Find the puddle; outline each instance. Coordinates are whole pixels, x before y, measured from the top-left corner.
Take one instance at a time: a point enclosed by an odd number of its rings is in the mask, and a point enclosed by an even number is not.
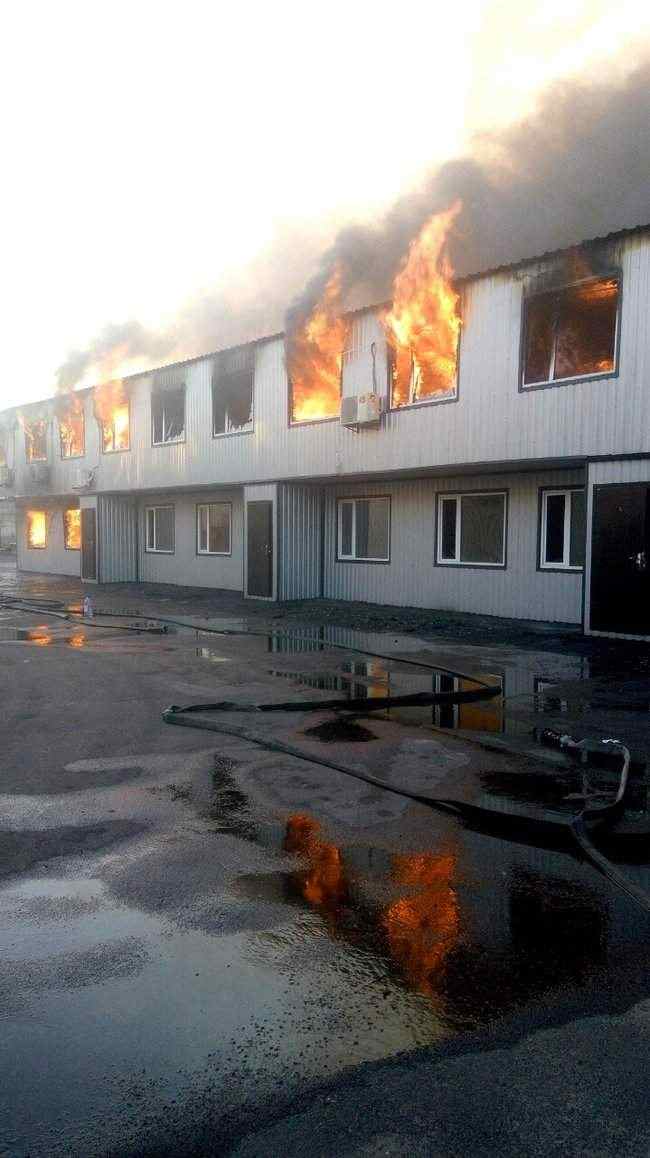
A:
[[[215,756],[212,779],[213,783],[213,794],[209,805],[204,811],[204,815],[215,823],[215,832],[229,834],[248,841],[256,841],[258,837],[258,829],[253,821],[248,797],[240,789],[232,773],[238,762],[229,757]]]
[[[345,742],[368,742],[376,739],[376,734],[351,719],[338,718],[307,729],[303,732],[304,736],[318,740],[324,743]]]
[[[196,647],[195,652],[197,657],[215,664],[220,663],[227,663],[232,661],[227,657],[222,655],[216,651],[206,647]]]
[[[52,643],[54,638],[51,632],[45,627],[29,628],[31,629],[6,626],[0,627],[0,642],[12,642],[21,641],[30,642],[40,646],[46,646]]]

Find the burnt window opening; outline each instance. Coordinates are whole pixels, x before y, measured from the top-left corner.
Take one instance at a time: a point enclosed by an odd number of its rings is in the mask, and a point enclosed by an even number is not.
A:
[[[70,508],[63,511],[64,539],[64,546],[66,550],[80,550],[81,546],[81,511],[77,508]]]
[[[129,404],[126,400],[117,403],[113,406],[109,415],[101,420],[102,453],[109,453],[130,450],[130,423]]]
[[[154,445],[158,445],[183,441],[185,437],[185,387],[181,386],[152,392],[151,399],[152,421],[152,441]]]
[[[245,432],[253,429],[254,350],[246,349],[222,356],[216,361],[212,382],[212,436]]]
[[[393,409],[431,402],[454,400],[457,396],[457,373],[458,339],[454,356],[449,353],[446,357],[441,356],[439,360],[440,364],[434,368],[420,366],[415,355],[411,351],[389,348],[389,360],[390,404]]]
[[[27,462],[31,462],[47,461],[48,456],[47,449],[47,421],[43,419],[24,424],[25,454]]]
[[[525,304],[523,387],[609,373],[615,370],[617,324],[621,285],[616,277],[589,280],[558,290],[531,297]]]
[[[556,569],[579,570],[584,567],[586,518],[585,493],[583,489],[555,489],[542,491],[540,551],[540,567],[544,569]]]
[[[83,411],[70,412],[59,419],[60,452],[62,458],[70,458],[83,457],[85,453],[85,428]]]

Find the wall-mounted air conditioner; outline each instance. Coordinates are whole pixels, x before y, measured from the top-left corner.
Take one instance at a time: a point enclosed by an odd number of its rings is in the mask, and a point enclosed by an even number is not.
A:
[[[366,393],[342,398],[340,420],[342,425],[348,427],[370,426],[379,424],[384,406],[384,400],[382,396],[375,393]]]
[[[35,462],[30,464],[30,477],[33,484],[40,486],[48,484],[50,479],[50,466],[48,462]]]
[[[7,487],[13,485],[14,473],[12,469],[5,465],[0,465],[0,487]]]
[[[78,468],[76,472],[74,483],[72,485],[72,490],[86,490],[91,487],[94,481],[95,471],[83,468]]]

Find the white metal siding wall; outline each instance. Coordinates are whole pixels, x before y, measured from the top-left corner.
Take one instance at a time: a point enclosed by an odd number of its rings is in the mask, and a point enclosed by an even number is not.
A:
[[[232,491],[203,491],[184,495],[152,494],[140,499],[139,539],[140,543],[140,577],[143,581],[241,591],[243,583],[243,504],[241,490]],[[206,502],[228,502],[232,503],[231,556],[197,555],[196,504]],[[165,506],[172,505],[175,509],[175,554],[150,553],[145,551],[145,508],[156,505]]]
[[[321,527],[322,495],[321,488],[287,484],[278,488],[279,556],[279,584],[278,599],[283,600],[312,598],[320,596],[321,576]]]
[[[548,621],[582,622],[582,574],[538,571],[538,515],[539,487],[576,484],[583,481],[582,471],[550,471],[537,473],[451,477],[386,484],[341,484],[328,490],[326,502],[325,597],[460,611]],[[507,565],[504,570],[434,565],[436,495],[446,492],[502,488],[508,491]],[[387,564],[336,561],[336,497],[389,493],[391,497],[391,562]]]
[[[137,500],[133,498],[126,498],[111,496],[100,496],[98,504],[98,533],[100,570],[99,577],[101,582],[132,582],[138,580],[137,533]]]
[[[46,506],[35,500],[28,508],[19,507],[16,512],[17,552],[17,565],[19,570],[80,577],[80,550],[66,550],[64,543],[63,511],[78,504],[73,502],[59,506]],[[30,509],[45,510],[47,517],[47,544],[45,548],[34,549],[27,546],[25,510]]]

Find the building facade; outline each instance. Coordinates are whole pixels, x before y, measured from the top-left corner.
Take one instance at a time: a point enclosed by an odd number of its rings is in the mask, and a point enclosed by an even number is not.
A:
[[[28,405],[0,416],[6,486],[16,497],[18,565],[24,570],[80,576],[86,582],[148,581],[241,591],[249,598],[279,600],[321,597],[425,607],[582,625],[586,632],[650,639],[650,229],[642,227],[585,244],[578,253],[557,253],[470,277],[461,285],[463,318],[455,385],[444,392],[395,398],[390,355],[377,307],[352,314],[342,361],[340,414],[294,421],[282,334],[58,399]]]

